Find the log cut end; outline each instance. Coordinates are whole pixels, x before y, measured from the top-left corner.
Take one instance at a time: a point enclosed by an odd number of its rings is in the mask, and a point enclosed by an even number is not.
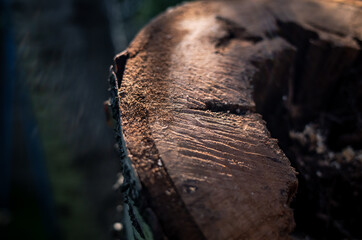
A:
[[[125,189],[129,216],[140,214],[132,220],[132,234],[144,236],[148,227],[154,238],[166,236],[171,239],[287,239],[294,226],[293,213],[289,206],[297,188],[296,173],[274,139],[270,135],[260,114],[275,108],[274,104],[283,104],[282,99],[274,99],[289,93],[289,83],[294,71],[298,45],[292,38],[285,36],[283,30],[291,26],[296,31],[300,31],[293,25],[297,20],[305,33],[310,33],[310,39],[317,39],[321,43],[327,38],[336,44],[348,42],[352,59],[355,50],[360,48],[351,39],[317,30],[323,28],[310,22],[306,23],[300,15],[291,20],[289,15],[284,19],[275,19],[278,9],[267,1],[237,1],[225,2],[212,1],[189,3],[170,10],[155,19],[139,33],[126,52],[115,58],[115,73],[120,84],[116,86],[120,115],[118,120],[123,132],[122,143],[127,153],[124,158],[129,160],[128,167],[135,171],[127,177],[139,179],[139,186],[130,184]],[[291,8],[300,9],[300,3],[294,4],[290,1]],[[261,19],[267,19],[268,28]],[[320,90],[319,95],[329,94]],[[313,38],[313,31],[318,36]]]

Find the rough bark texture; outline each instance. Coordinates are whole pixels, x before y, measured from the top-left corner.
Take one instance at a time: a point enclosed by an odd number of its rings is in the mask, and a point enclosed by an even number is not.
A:
[[[329,74],[335,76],[358,56],[359,44],[353,37],[361,37],[361,18],[352,28],[346,14],[360,14],[358,5],[351,8],[343,3],[327,1],[271,1],[260,0],[256,1],[227,1],[193,2],[171,9],[155,19],[141,31],[126,51],[115,57],[115,74],[111,78],[115,99],[113,106],[118,125],[119,140],[124,153],[125,182],[124,187],[126,206],[132,225],[128,235],[146,237],[149,228],[156,239],[166,235],[169,239],[285,239],[294,228],[293,212],[288,206],[297,189],[296,173],[274,139],[270,135],[262,118],[266,119],[282,105],[288,105],[297,118],[318,112],[324,104],[312,104],[315,99],[326,100],[330,93],[325,85],[335,84],[333,77],[317,74],[315,61],[324,61],[329,53],[327,65],[335,64],[334,72]],[[313,47],[329,46],[334,44],[330,51],[312,51]],[[299,69],[298,61],[308,62]],[[318,84],[319,88],[310,88],[311,84]],[[346,59],[342,64],[338,60],[342,57]],[[304,96],[306,89],[313,92]],[[284,101],[281,96],[289,96]],[[318,11],[318,15],[309,14]]]

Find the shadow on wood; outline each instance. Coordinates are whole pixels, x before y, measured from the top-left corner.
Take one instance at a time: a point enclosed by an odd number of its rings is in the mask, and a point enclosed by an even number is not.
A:
[[[140,32],[125,52],[116,56],[110,79],[114,117],[118,122],[116,130],[122,156],[125,182],[122,189],[125,197],[125,225],[129,238],[137,237],[161,239],[165,236],[170,239],[287,239],[294,226],[293,211],[288,207],[297,189],[296,173],[274,139],[270,135],[262,118],[267,119],[283,107],[289,110],[298,109],[292,117],[298,121],[302,121],[301,116],[312,115],[321,110],[324,104],[313,104],[314,99],[327,100],[330,94],[324,84],[334,84],[329,75],[319,75],[314,73],[313,63],[304,64],[306,70],[297,69],[295,62],[308,60],[308,50],[315,45],[332,44],[345,46],[339,53],[347,60],[334,69],[336,76],[346,66],[351,64],[359,53],[358,42],[353,38],[359,32],[353,32],[357,27],[345,28],[350,22],[337,14],[331,16],[330,11],[337,8],[338,2],[310,1],[217,1],[188,3],[169,10],[155,19]],[[286,128],[283,121],[271,123],[281,129]],[[321,88],[307,87],[317,80]],[[310,17],[309,11],[319,11],[318,15]],[[309,89],[312,93],[305,96],[305,89]],[[313,61],[319,56],[312,56]]]

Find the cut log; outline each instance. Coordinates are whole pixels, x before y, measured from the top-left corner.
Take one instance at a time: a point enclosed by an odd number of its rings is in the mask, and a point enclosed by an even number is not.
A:
[[[342,17],[344,3],[321,1],[278,1],[217,1],[188,3],[169,10],[155,19],[140,32],[126,51],[116,56],[110,79],[114,118],[118,121],[116,130],[121,152],[124,176],[123,190],[125,198],[125,217],[124,222],[128,238],[189,239],[287,239],[294,226],[293,213],[289,206],[297,188],[296,173],[274,139],[270,136],[262,115],[277,109],[279,104],[297,104],[306,99],[302,93],[291,88],[296,61],[300,60],[298,49],[305,48],[306,41],[300,38],[314,39],[310,44],[323,44],[323,39],[349,47],[348,58],[353,61],[359,48],[352,36],[355,28],[346,28],[348,21]],[[314,79],[323,81],[323,77],[314,74],[313,69],[300,76],[300,89]],[[328,95],[328,90],[316,88],[313,96]],[[306,104],[308,111],[318,111],[319,107]],[[288,96],[288,100],[283,100],[281,96]],[[344,62],[336,72],[343,68]],[[309,14],[317,11],[318,15]]]

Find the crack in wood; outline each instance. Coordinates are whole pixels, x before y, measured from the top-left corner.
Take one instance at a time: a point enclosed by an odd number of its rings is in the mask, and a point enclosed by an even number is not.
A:
[[[230,192],[210,190],[208,185],[219,186],[210,180],[214,177],[207,174],[217,173],[220,178],[242,191],[257,183],[245,184],[230,180],[235,174],[242,179],[259,174],[261,179],[270,173],[272,183],[276,178],[285,180],[276,193],[269,183],[263,190],[282,205],[275,206],[279,212],[274,220],[267,223],[278,228],[278,232],[267,233],[263,235],[251,230],[246,235],[234,233],[233,237],[246,238],[253,236],[271,236],[286,237],[293,227],[292,211],[287,207],[295,193],[297,186],[294,172],[283,154],[265,128],[265,124],[257,112],[261,112],[267,121],[280,112],[293,105],[304,104],[304,92],[311,81],[325,81],[329,76],[309,71],[316,65],[312,60],[336,54],[342,56],[347,51],[348,63],[337,64],[335,75],[340,75],[345,66],[349,66],[361,52],[352,47],[339,47],[331,44],[343,37],[339,32],[328,41],[318,30],[323,30],[323,26],[310,29],[296,22],[274,18],[276,22],[276,29],[266,33],[253,29],[248,31],[237,23],[225,17],[223,13],[212,7],[200,10],[197,4],[211,6],[222,3],[187,4],[161,15],[142,31],[130,47],[133,54],[123,53],[115,58],[117,78],[122,79],[125,73],[128,86],[123,88],[127,90],[128,99],[120,105],[128,112],[125,127],[129,132],[128,140],[132,149],[134,164],[146,188],[142,193],[150,201],[154,200],[157,189],[153,186],[153,182],[161,183],[159,187],[165,191],[157,194],[156,199],[161,199],[166,206],[171,204],[185,214],[181,218],[194,220],[191,225],[202,230],[189,232],[204,238],[217,239],[218,234],[229,237],[232,235],[217,232],[204,221],[206,216],[221,226],[228,227],[220,221],[220,203],[211,196]],[[235,192],[224,200],[226,204],[237,203],[239,209],[243,209],[245,195]],[[223,54],[211,59],[200,57],[200,53],[205,54],[222,47]],[[182,30],[174,30],[181,26],[170,24],[188,17],[189,13],[189,20]],[[254,221],[245,222],[229,210],[228,221],[233,215],[233,222],[250,224]],[[192,23],[197,22],[201,14],[212,15],[212,20],[206,17],[201,19],[197,30],[193,31]],[[166,212],[172,212],[169,208],[165,210],[158,206],[154,213],[159,216]],[[263,194],[257,191],[252,193],[248,203],[254,207],[254,195]],[[328,93],[323,89],[309,89],[315,95]],[[272,213],[260,221],[253,229],[264,225]],[[125,190],[128,195],[134,186],[126,184]],[[284,169],[286,173],[282,176],[274,175],[280,169]],[[246,217],[253,218],[248,209],[244,209]],[[132,57],[128,73],[123,72]],[[314,103],[315,99],[307,99],[305,105]],[[216,18],[216,34],[210,30],[215,24]],[[161,224],[164,228],[170,223],[164,220]],[[269,204],[268,200],[264,197],[258,199]],[[311,105],[314,111],[319,111],[318,106]],[[243,166],[245,160],[250,162],[247,168]],[[143,204],[153,207],[146,199]],[[284,122],[275,123],[279,129]],[[284,107],[284,96],[289,102]],[[188,184],[191,179],[199,179],[191,184]],[[203,153],[204,149],[213,149],[207,153]],[[360,45],[360,41],[356,37],[354,41]],[[275,208],[267,208],[265,212],[271,211]],[[263,46],[271,47],[266,52]],[[267,166],[268,171],[264,172],[263,167]],[[196,93],[192,98],[188,95],[192,93]],[[288,76],[294,70],[294,76]],[[241,73],[248,77],[241,78]],[[196,92],[191,88],[196,85]],[[266,36],[265,40],[258,35]],[[252,173],[256,169],[261,172]],[[177,230],[184,229],[173,226]],[[161,23],[167,23],[165,28]],[[331,63],[336,64],[335,58]],[[255,101],[256,107],[251,106]],[[162,185],[163,180],[168,184]],[[170,77],[169,71],[174,74]],[[251,147],[255,153],[250,152]],[[279,225],[274,221],[280,221]]]
[[[209,100],[204,102],[205,106],[204,108],[191,107],[191,109],[208,111],[215,112],[221,112],[239,115],[244,115],[257,112],[256,111],[255,106],[251,106],[238,104],[234,104],[217,100]]]
[[[215,47],[218,48],[225,47],[233,40],[237,40],[248,41],[254,43],[254,44],[259,42],[263,40],[264,39],[260,36],[255,35],[249,32],[243,27],[237,24],[231,20],[221,16],[215,16],[216,20],[220,23],[222,27],[225,31],[224,35],[218,38],[213,40],[215,43]]]

